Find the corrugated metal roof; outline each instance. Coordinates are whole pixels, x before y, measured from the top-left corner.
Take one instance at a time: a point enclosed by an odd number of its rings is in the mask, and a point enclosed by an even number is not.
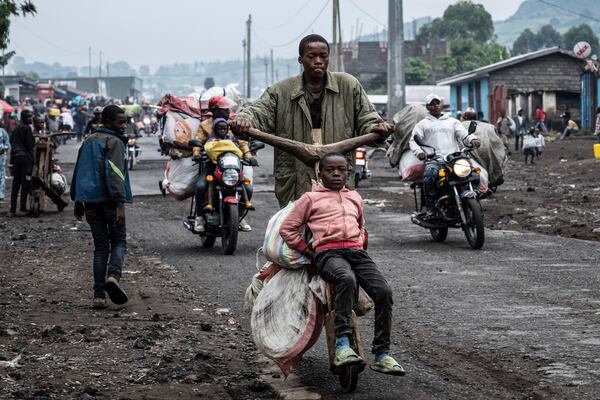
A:
[[[481,67],[477,69],[443,79],[437,82],[438,85],[450,85],[488,76],[490,72],[498,70],[526,61],[549,55],[560,53],[578,59],[571,51],[568,51],[559,47],[552,47],[513,57],[496,63]]]

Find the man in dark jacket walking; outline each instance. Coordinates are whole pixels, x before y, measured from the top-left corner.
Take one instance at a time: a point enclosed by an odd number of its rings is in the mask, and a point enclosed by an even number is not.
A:
[[[84,214],[90,226],[94,242],[93,272],[94,276],[94,294],[93,307],[99,309],[106,308],[106,292],[114,304],[125,304],[129,299],[119,284],[126,250],[126,231],[124,203],[132,203],[132,198],[126,159],[126,146],[127,138],[124,134],[126,122],[125,112],[117,105],[108,105],[102,112],[103,127],[97,129],[86,138],[80,149],[72,180],[71,197],[75,202],[75,217],[81,220]]]
[[[31,184],[31,176],[34,164],[34,149],[35,141],[31,127],[32,121],[32,112],[24,109],[21,113],[21,122],[15,129],[10,136],[11,152],[11,162],[13,166],[13,181],[11,195],[11,202],[9,216],[16,216],[17,198],[20,190],[21,194],[20,203],[20,210],[23,214],[27,212],[27,202]]]

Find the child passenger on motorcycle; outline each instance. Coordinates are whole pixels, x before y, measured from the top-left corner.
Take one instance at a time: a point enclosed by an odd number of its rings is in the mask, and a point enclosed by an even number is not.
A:
[[[352,314],[353,304],[357,296],[358,284],[362,287],[375,303],[375,330],[372,351],[375,355],[375,360],[371,367],[374,371],[392,375],[404,375],[406,371],[389,355],[393,304],[392,291],[386,280],[366,251],[367,234],[364,225],[363,201],[358,192],[344,188],[348,173],[346,157],[339,153],[329,153],[322,158],[319,164],[319,174],[320,184],[315,191],[305,193],[295,204],[292,210],[281,226],[280,233],[288,246],[301,252],[312,260],[322,278],[335,286],[335,302],[336,366],[364,362],[350,346],[349,337],[352,333]],[[313,239],[310,244],[304,240],[301,231],[306,225],[312,233]]]

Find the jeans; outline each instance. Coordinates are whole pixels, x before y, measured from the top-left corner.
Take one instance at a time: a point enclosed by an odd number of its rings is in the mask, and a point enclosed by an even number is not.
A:
[[[535,129],[542,130],[540,131],[546,132],[548,131],[545,125],[544,121],[540,121],[542,120],[536,122]]]
[[[436,197],[437,193],[436,183],[439,170],[442,168],[442,165],[437,163],[427,163],[425,169],[423,177],[423,190],[425,205],[428,211],[433,211],[435,204]]]
[[[104,202],[100,203],[85,203],[85,213],[86,219],[91,229],[94,245],[93,269],[94,283],[94,298],[105,298],[104,285],[107,276],[112,276],[120,281],[127,246],[126,239],[126,228],[125,224],[120,225],[116,224],[116,211],[117,203],[111,202]]]
[[[10,213],[16,213],[17,199],[20,190],[20,212],[27,212],[27,204],[28,196],[31,191],[31,176],[34,164],[32,158],[27,155],[16,155],[13,159],[13,181],[11,193],[11,198]]]
[[[372,345],[372,352],[377,355],[390,350],[393,300],[392,291],[386,280],[375,264],[365,251],[346,248],[322,251],[316,255],[316,263],[321,277],[327,282],[335,285],[335,316],[334,321],[336,337],[352,334],[352,310],[354,302],[357,297],[358,283],[375,303],[374,338]]]
[[[568,128],[565,128],[563,132],[560,137],[561,140],[566,138],[567,137],[571,136],[572,131]]]
[[[515,136],[515,151],[519,151],[523,144],[523,137],[524,133],[517,133]]]
[[[7,160],[6,154],[2,154],[4,155],[0,155],[0,199],[4,199],[5,197],[5,193],[6,171],[6,158]]]

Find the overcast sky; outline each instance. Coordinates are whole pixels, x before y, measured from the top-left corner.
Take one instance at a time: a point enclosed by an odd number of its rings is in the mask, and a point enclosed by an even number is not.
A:
[[[98,66],[99,51],[103,52],[103,62],[124,60],[136,67],[143,63],[153,68],[161,64],[242,58],[242,46],[248,14],[253,14],[253,55],[266,55],[272,47],[276,57],[295,57],[299,38],[305,33],[319,33],[331,40],[332,12],[331,0],[237,0],[216,1],[196,0],[33,0],[39,10],[35,17],[13,18],[11,26],[11,48],[29,62],[36,61],[81,66],[88,65],[88,47],[92,47],[92,65]],[[358,19],[362,25],[362,34],[372,33],[384,27],[387,21],[387,0],[340,0],[343,37],[345,41],[355,31]],[[439,17],[452,1],[440,0],[404,0],[404,20],[426,16]],[[475,0],[485,6],[495,20],[505,19],[516,11],[522,0]]]

